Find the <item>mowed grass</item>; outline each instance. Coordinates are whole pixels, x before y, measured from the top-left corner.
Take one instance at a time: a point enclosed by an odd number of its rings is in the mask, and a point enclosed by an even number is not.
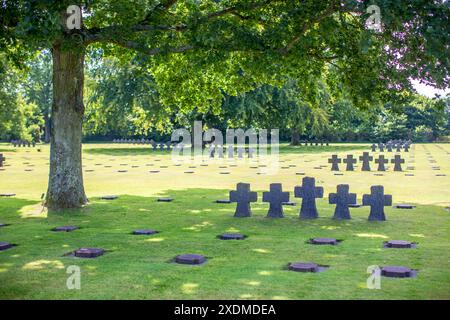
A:
[[[299,154],[282,151],[280,166],[295,164],[292,168],[279,170],[276,175],[257,175],[251,164],[239,164],[235,167],[221,168],[224,164],[210,163],[208,167],[185,164],[175,167],[168,154],[144,151],[136,155],[137,146],[97,145],[85,145],[85,171],[85,178],[90,204],[82,209],[49,214],[40,207],[39,197],[46,185],[48,148],[44,145],[41,152],[31,149],[14,149],[2,145],[8,166],[0,174],[0,193],[17,193],[15,198],[0,198],[0,222],[11,224],[0,229],[0,240],[18,244],[14,248],[0,252],[0,298],[7,299],[307,299],[450,299],[450,212],[443,208],[449,204],[449,189],[448,145],[417,145],[413,151],[414,163],[414,177],[405,177],[403,173],[386,172],[382,177],[358,171],[335,177],[328,168],[314,169],[317,165],[328,165],[326,158],[334,151],[332,146],[325,149],[313,148]],[[396,203],[405,202],[418,204],[415,210],[386,209],[387,222],[367,222],[369,208],[351,209],[352,221],[332,221],[334,206],[328,205],[326,199],[318,200],[320,218],[312,221],[298,220],[300,200],[293,198],[293,186],[301,183],[302,176],[294,174],[300,171],[317,178],[317,184],[325,187],[325,196],[335,190],[336,184],[348,182],[360,201],[363,193],[368,193],[371,185],[383,184]],[[253,214],[252,218],[233,218],[235,204],[215,204],[214,200],[227,198],[229,190],[241,181],[251,183],[254,190],[258,191],[258,202],[252,204]],[[285,208],[286,219],[266,219],[268,204],[261,202],[262,192],[268,190],[269,182],[281,182],[298,206]],[[419,270],[418,277],[410,279],[382,279],[380,291],[366,288],[367,266],[403,265]],[[326,272],[313,274],[286,271],[287,263],[295,261],[309,261],[331,266]],[[102,247],[108,252],[98,259],[81,259],[63,255],[81,247]],[[171,262],[177,254],[198,253],[208,257],[208,262],[201,266],[178,265]],[[66,268],[72,264],[81,268],[81,290],[68,290]],[[416,249],[383,249],[383,240],[402,239],[418,242]],[[343,240],[338,246],[313,246],[305,242],[312,237],[332,237]],[[249,237],[243,241],[220,241],[216,236],[225,232],[241,232]],[[361,145],[345,145],[336,149],[340,155],[362,153]],[[68,233],[56,233],[49,230],[59,225],[77,225],[81,229]],[[131,231],[143,228],[157,229],[160,233],[150,236],[133,236]],[[116,194],[120,198],[114,201],[100,200],[99,195]],[[175,199],[170,203],[158,203],[157,196],[169,196]],[[431,153],[438,164],[428,164],[426,152]],[[219,171],[231,171],[230,175],[219,176]],[[440,166],[442,170],[435,172],[431,167]],[[160,170],[158,174],[150,174],[148,170]],[[195,174],[183,174],[187,170],[194,170]],[[436,178],[435,173],[448,175]],[[119,174],[120,168],[128,171]]]

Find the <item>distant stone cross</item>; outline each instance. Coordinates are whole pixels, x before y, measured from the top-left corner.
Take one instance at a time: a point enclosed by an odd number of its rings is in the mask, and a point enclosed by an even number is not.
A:
[[[395,155],[394,159],[391,159],[391,163],[394,163],[394,171],[402,171],[402,167],[401,164],[405,163],[405,159],[402,159],[400,155]]]
[[[227,152],[228,158],[234,158],[234,147],[233,145],[229,145],[228,147],[227,145]]]
[[[396,148],[396,152],[401,152],[402,146],[399,144],[397,144]]]
[[[331,171],[339,171],[339,163],[343,162],[342,161],[337,155],[332,155],[332,156],[329,160],[328,158],[328,162],[332,164],[332,166]]]
[[[237,186],[236,191],[230,191],[230,202],[237,202],[237,205],[234,217],[250,217],[251,213],[250,202],[257,202],[257,192],[250,192],[250,184],[244,183],[238,183]]]
[[[237,149],[237,154],[239,159],[242,159],[244,156],[245,149],[244,147],[238,146]]]
[[[313,219],[318,218],[318,214],[316,206],[316,198],[323,198],[323,187],[315,187],[315,179],[310,177],[304,177],[302,182],[302,186],[296,186],[294,190],[294,195],[298,198],[302,198],[302,203],[300,213],[300,219]]]
[[[4,154],[0,154],[0,167],[3,167],[3,162],[7,159],[2,155]]]
[[[267,216],[271,218],[284,218],[282,203],[289,201],[289,192],[282,192],[282,183],[271,183],[270,186],[270,192],[263,192],[263,202],[269,202],[270,204],[269,210]]]
[[[385,164],[389,162],[387,158],[386,160],[384,157],[384,155],[379,155],[379,158],[377,159],[375,159],[375,163],[379,164],[378,165],[378,169],[376,170],[381,171],[386,171]]]
[[[349,208],[349,204],[356,204],[356,194],[352,193],[349,193],[349,185],[343,184],[337,185],[337,193],[333,193],[329,194],[329,204],[336,204],[336,206],[334,214],[333,219],[347,219],[347,220],[351,219]]]
[[[391,144],[387,144],[386,147],[388,152],[392,152],[392,145]]]
[[[379,150],[380,152],[384,152],[384,146],[381,142],[379,145]]]
[[[376,144],[372,144],[371,148],[372,152],[375,152],[377,147]]]
[[[409,148],[410,148],[408,144],[405,144],[404,147],[403,146],[405,152],[409,152]]]
[[[369,171],[371,170],[370,165],[370,161],[374,160],[373,159],[373,157],[369,155],[369,152],[363,152],[363,156],[361,156],[360,155],[359,160],[362,161],[362,171]]]
[[[371,195],[367,194],[363,195],[363,206],[371,206],[370,213],[368,220],[373,221],[385,221],[386,219],[384,211],[384,206],[388,206],[392,205],[392,195],[384,195],[384,186],[371,186]]]
[[[353,158],[353,155],[347,155],[346,159],[343,160],[344,163],[346,163],[346,171],[354,171],[354,166],[352,165],[356,164],[357,160]]]

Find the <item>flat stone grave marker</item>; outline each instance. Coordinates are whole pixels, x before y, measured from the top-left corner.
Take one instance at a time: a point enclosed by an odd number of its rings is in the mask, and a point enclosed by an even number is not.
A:
[[[2,193],[1,195],[0,193],[0,197],[12,197],[17,195],[14,193]]]
[[[354,164],[356,164],[357,160],[353,158],[353,155],[347,155],[347,156],[343,161],[345,164],[346,162],[346,171],[354,171]]]
[[[331,171],[339,171],[339,163],[343,162],[341,161],[343,160],[337,157],[339,156],[335,155],[331,155],[333,156],[329,159],[328,158],[328,162],[332,164]]]
[[[179,264],[198,265],[200,265],[206,262],[206,258],[202,255],[196,254],[183,254],[175,257],[175,262]]]
[[[125,173],[129,171],[125,170],[119,170],[116,172],[121,173]]]
[[[153,235],[158,233],[160,232],[155,230],[149,229],[137,229],[132,232],[133,235]]]
[[[391,159],[391,163],[395,164],[394,165],[394,171],[402,171],[402,169],[401,165],[406,162],[404,161],[406,160],[402,159],[400,155],[395,155],[394,159]]]
[[[58,226],[60,227],[56,227],[52,229],[51,230],[51,231],[60,232],[70,232],[78,229],[78,227],[76,226]]]
[[[243,240],[247,237],[245,235],[237,233],[225,233],[221,235],[220,234],[219,239],[224,240]]]
[[[292,262],[294,263],[289,263],[288,268],[288,270],[298,272],[309,272],[316,273],[325,271],[328,267],[326,266],[322,266],[315,263],[309,262]]]
[[[370,164],[370,162],[374,159],[372,158],[374,157],[370,156],[369,152],[363,152],[363,155],[359,157],[359,160],[362,161],[362,165],[361,170],[364,171],[371,171]]]
[[[302,201],[300,213],[300,219],[313,219],[318,218],[318,214],[316,204],[316,198],[323,198],[323,187],[315,187],[315,178],[308,177],[304,177],[302,181],[302,186],[296,186],[294,189],[294,195],[298,198],[302,198]]]
[[[82,248],[75,250],[74,253],[73,253],[75,257],[84,258],[96,258],[103,255],[105,252],[105,250],[101,248]]]
[[[251,217],[251,211],[250,202],[257,202],[257,192],[250,192],[250,184],[244,183],[238,183],[235,191],[230,191],[229,196],[230,201],[238,203],[235,212],[234,217]]]
[[[345,174],[341,173],[334,173],[335,176],[342,176]]]
[[[392,196],[384,194],[384,186],[372,186],[370,195],[367,194],[363,195],[363,205],[371,207],[369,216],[368,220],[373,221],[385,221],[386,219],[384,210],[384,206],[392,206]]]
[[[416,248],[416,243],[404,240],[389,240],[391,241],[386,241],[383,243],[383,247],[386,248],[401,248],[399,249],[408,248]]]
[[[407,173],[409,174],[405,174],[405,176],[411,177],[415,175],[411,173]]]
[[[8,242],[0,242],[0,251],[6,250],[12,248],[14,245]]]
[[[375,159],[375,163],[379,164],[377,170],[380,171],[386,171],[385,164],[387,164],[389,162],[388,159],[385,159],[384,155],[379,155],[378,159]]]
[[[157,170],[150,170],[149,173],[156,174],[154,173],[158,173],[161,171]]]
[[[219,174],[224,175],[228,175],[232,173],[228,172],[219,172]]]
[[[102,196],[101,199],[104,200],[114,200],[118,199],[118,196],[110,195],[106,195],[108,196]]]
[[[447,175],[443,174],[436,174],[435,176],[439,177],[443,177]]]
[[[192,174],[195,172],[193,171],[186,171],[183,173],[188,174]]]
[[[297,172],[296,175],[305,175],[305,173],[303,172]]]
[[[158,202],[172,202],[173,200],[173,198],[163,197],[162,198],[158,198],[157,201]]]
[[[356,204],[356,193],[349,193],[349,185],[345,184],[341,184],[337,186],[337,193],[333,193],[329,194],[329,204],[336,204],[336,207],[334,213],[333,219],[342,220],[340,219],[347,220],[351,219],[349,208],[349,205]]]
[[[271,183],[269,192],[263,192],[263,202],[267,202],[271,204],[270,205],[267,215],[267,217],[274,218],[284,218],[283,212],[283,208],[282,204],[289,201],[289,192],[282,192],[282,183]]]
[[[416,271],[404,266],[386,266],[381,268],[381,275],[385,277],[400,278],[408,278],[415,277],[417,273]]]
[[[414,209],[416,206],[409,204],[399,204],[392,206],[397,209]]]
[[[96,171],[92,169],[89,169],[85,170],[85,172],[92,172]]]
[[[309,240],[308,239],[308,243],[315,245],[336,245],[341,241],[334,238],[313,238]]]

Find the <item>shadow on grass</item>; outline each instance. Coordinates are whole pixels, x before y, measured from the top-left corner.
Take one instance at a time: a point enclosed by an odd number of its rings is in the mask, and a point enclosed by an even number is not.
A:
[[[135,147],[131,148],[127,147],[116,147],[112,148],[92,148],[83,150],[84,154],[99,155],[124,156],[137,155],[170,155],[173,150],[159,150],[161,149],[154,150],[150,147]],[[296,154],[311,153],[334,152],[341,152],[353,150],[368,150],[370,146],[363,144],[361,145],[341,145],[319,146],[297,146],[281,145],[279,148],[279,154]],[[270,146],[268,146],[268,152],[270,152]]]

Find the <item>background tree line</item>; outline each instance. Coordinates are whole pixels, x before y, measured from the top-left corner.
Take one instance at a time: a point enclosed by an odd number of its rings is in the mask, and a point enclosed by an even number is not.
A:
[[[168,139],[172,129],[181,126],[190,127],[194,120],[202,120],[206,127],[214,127],[222,130],[235,127],[252,128],[279,128],[281,139],[296,144],[303,140],[354,141],[386,141],[392,139],[408,138],[420,142],[446,140],[450,134],[450,111],[449,96],[428,98],[407,90],[385,93],[377,103],[371,105],[354,99],[340,81],[332,66],[322,72],[305,79],[288,78],[276,85],[263,84],[248,92],[233,95],[225,94],[219,107],[211,108],[195,107],[187,110],[162,102],[157,83],[151,73],[139,60],[123,61],[113,58],[101,58],[102,51],[93,51],[88,57],[86,69],[85,90],[85,103],[86,109],[83,126],[84,141],[105,141],[117,138],[139,138]],[[2,76],[0,80],[0,139],[8,141],[14,139],[48,142],[50,137],[50,113],[52,101],[52,69],[50,52],[43,51],[27,63],[26,67],[20,70],[13,67],[0,55],[0,69]]]

